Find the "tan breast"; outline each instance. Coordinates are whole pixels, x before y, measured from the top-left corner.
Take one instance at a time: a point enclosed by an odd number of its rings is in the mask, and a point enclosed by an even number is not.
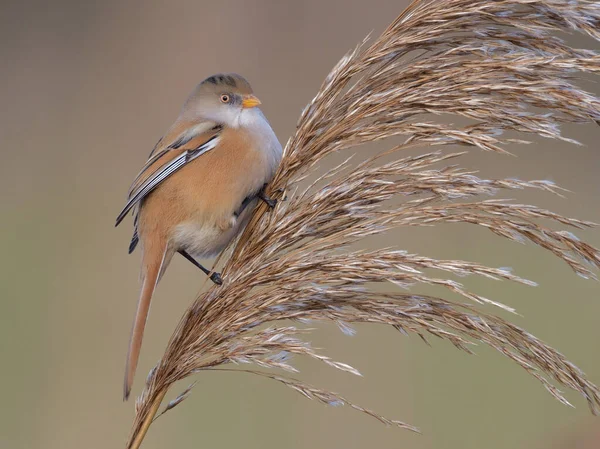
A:
[[[271,167],[267,164],[265,152],[253,145],[253,140],[246,131],[228,128],[222,131],[221,140],[217,147],[185,166],[162,183],[143,201],[139,218],[139,234],[143,245],[145,236],[157,233],[166,237],[177,247],[190,248],[191,252],[209,254],[219,251],[229,240],[235,233],[237,223],[234,214],[246,197],[258,192],[264,183],[268,182],[271,175]]]

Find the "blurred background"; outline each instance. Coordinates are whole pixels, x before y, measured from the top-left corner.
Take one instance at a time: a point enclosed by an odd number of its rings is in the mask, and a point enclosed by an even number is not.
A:
[[[0,240],[0,338],[1,376],[0,447],[10,449],[122,448],[129,432],[135,403],[121,401],[122,378],[130,327],[138,295],[139,252],[127,256],[131,222],[114,230],[114,218],[122,206],[129,184],[195,84],[213,73],[232,70],[248,77],[282,143],[293,133],[298,115],[337,60],[371,31],[380,32],[409,2],[343,0],[288,2],[279,0],[202,2],[198,1],[22,1],[0,5],[0,149],[0,193],[2,208]],[[481,346],[472,357],[435,338],[429,348],[416,336],[404,337],[390,329],[359,325],[357,336],[347,337],[332,325],[316,331],[312,342],[334,358],[354,365],[365,375],[362,379],[297,359],[304,381],[335,391],[364,406],[420,427],[424,435],[387,427],[350,409],[323,407],[270,380],[237,373],[202,373],[190,399],[153,424],[143,448],[342,448],[471,449],[600,448],[599,420],[591,416],[583,399],[569,392],[574,410],[555,401],[538,382],[500,354]],[[463,280],[473,290],[515,307],[522,316],[505,316],[564,353],[599,384],[600,284],[575,276],[564,263],[539,248],[509,243],[482,230],[452,225],[394,234],[396,246],[428,256],[474,260],[494,266],[512,266],[518,274],[541,283],[537,288],[473,279]],[[537,144],[512,148],[519,158],[472,152],[462,163],[487,175],[552,180],[571,190],[566,201],[538,191],[509,195],[572,216],[600,222],[599,127],[566,127],[566,134],[585,143],[580,147],[542,140]],[[171,332],[205,280],[184,258],[176,258],[156,293],[133,393],[139,395],[145,375],[161,356]],[[577,234],[600,247],[600,229]],[[573,40],[573,45],[592,46],[592,41]]]

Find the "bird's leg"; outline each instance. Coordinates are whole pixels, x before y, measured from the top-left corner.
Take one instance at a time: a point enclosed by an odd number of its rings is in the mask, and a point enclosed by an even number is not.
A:
[[[218,285],[222,285],[222,279],[220,273],[216,272],[212,272],[206,268],[198,262],[188,253],[184,250],[181,250],[178,252],[195,266],[205,273],[214,283]]]
[[[267,184],[264,184],[262,188],[259,192],[257,196],[269,206],[269,208],[273,209],[276,205],[278,200],[270,198],[266,193],[265,190]]]

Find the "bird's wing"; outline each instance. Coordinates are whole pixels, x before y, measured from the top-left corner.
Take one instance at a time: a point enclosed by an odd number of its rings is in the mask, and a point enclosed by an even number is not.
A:
[[[128,201],[116,219],[116,227],[120,224],[131,209],[139,207],[140,202],[167,178],[187,164],[196,159],[203,154],[215,148],[219,142],[220,138],[221,127],[211,122],[203,122],[193,126],[187,126],[183,132],[169,132],[157,145],[144,166],[131,185],[128,196]],[[131,253],[137,244],[137,212],[134,222],[135,231],[130,246]]]

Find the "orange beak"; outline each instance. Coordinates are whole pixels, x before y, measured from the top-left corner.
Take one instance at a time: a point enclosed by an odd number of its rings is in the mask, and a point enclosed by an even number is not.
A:
[[[261,104],[261,102],[258,98],[253,95],[248,95],[243,98],[242,103],[242,107],[245,108],[252,108],[257,106]]]

